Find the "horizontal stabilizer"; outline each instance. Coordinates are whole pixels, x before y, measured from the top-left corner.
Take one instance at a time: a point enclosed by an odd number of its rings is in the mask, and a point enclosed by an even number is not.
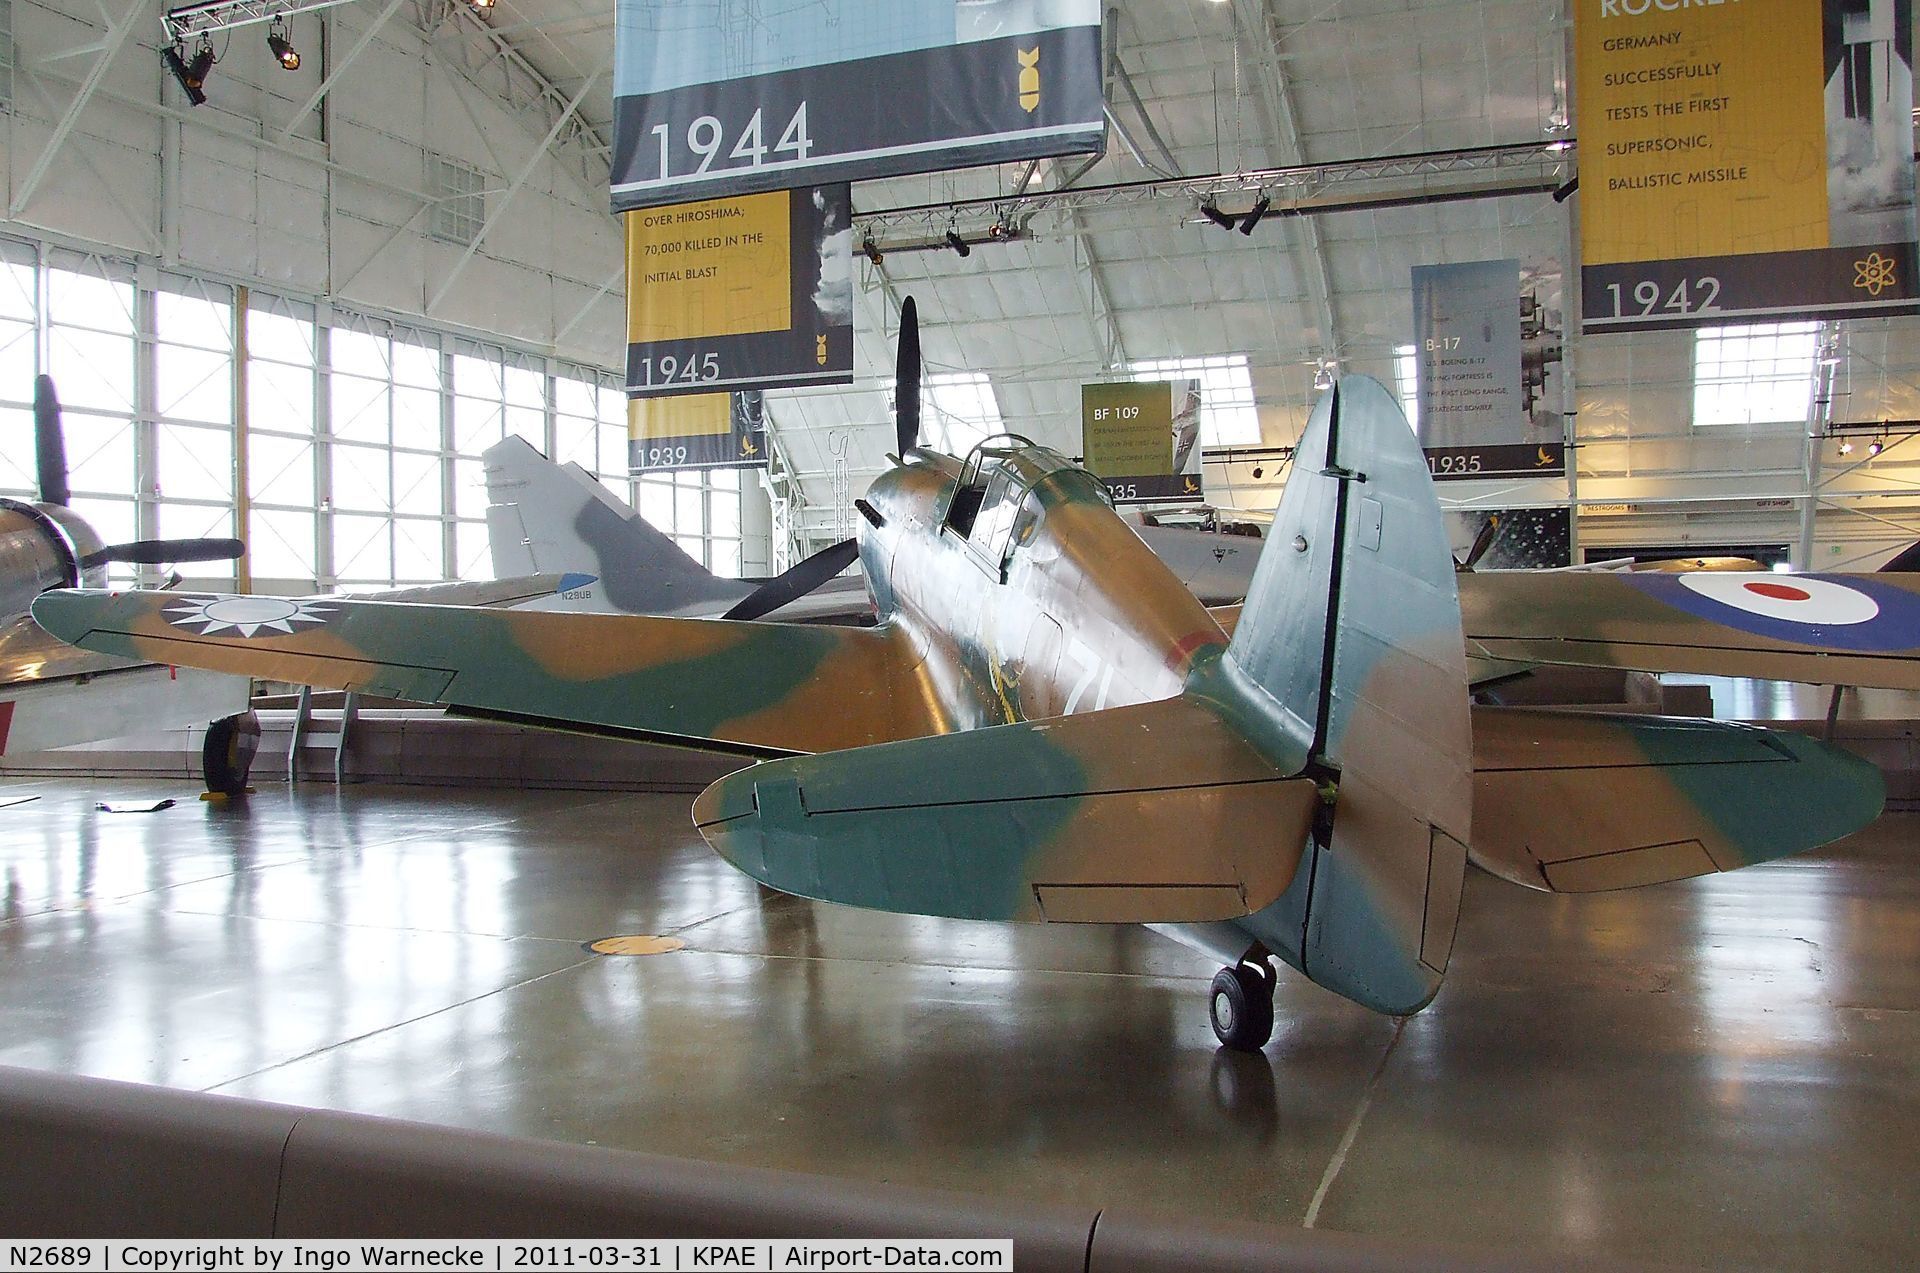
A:
[[[1808,850],[1859,829],[1880,813],[1884,791],[1879,771],[1867,761],[1802,735],[1722,722],[1536,709],[1479,707],[1474,708],[1475,806],[1471,860],[1493,874],[1532,888],[1562,893],[1626,888],[1730,870]]]
[[[1920,690],[1920,575],[1823,575],[1707,571],[1690,573],[1610,573],[1519,572],[1463,575],[1458,580],[1467,652],[1478,659],[1761,678],[1828,684]]]
[[[702,833],[722,856],[758,880],[785,892],[874,909],[966,919],[1099,922],[1198,922],[1244,917],[1274,902],[1291,882],[1319,797],[1309,780],[1285,777],[1209,710],[1185,698],[764,764],[722,779],[700,796],[693,813]]]

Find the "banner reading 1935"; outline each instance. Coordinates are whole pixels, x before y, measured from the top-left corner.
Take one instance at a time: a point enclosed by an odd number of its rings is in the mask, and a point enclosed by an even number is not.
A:
[[[1912,0],[1576,0],[1576,71],[1581,203],[1582,323],[1587,330],[1692,326],[1777,316],[1842,316],[1913,312],[1920,309],[1912,151]]]
[[[804,3],[745,0],[617,0],[614,141],[610,182],[614,210],[831,181],[848,181],[1104,149],[1099,0],[808,0]]]
[[[1082,444],[1087,468],[1102,480],[1114,504],[1203,501],[1203,452],[1200,438],[1201,382],[1194,378],[1169,381],[1082,384]]]
[[[632,396],[651,397],[802,385],[848,384],[853,380],[853,317],[851,218],[848,186],[837,185],[646,209],[626,214],[628,332],[627,391]]]

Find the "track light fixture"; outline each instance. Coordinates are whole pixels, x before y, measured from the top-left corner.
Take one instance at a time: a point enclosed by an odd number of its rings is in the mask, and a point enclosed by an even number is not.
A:
[[[1854,449],[1853,443],[1849,440],[1844,440],[1839,443],[1838,450],[1839,455],[1843,456],[1850,456]]]
[[[267,44],[271,53],[282,68],[289,71],[297,70],[301,63],[301,57],[290,41],[288,28],[284,18],[278,18],[271,23],[267,39]]]
[[[1271,199],[1263,193],[1249,211],[1241,220],[1238,227],[1240,233],[1244,236],[1250,236],[1254,228],[1267,213],[1271,206]]]
[[[193,106],[204,104],[207,99],[202,86],[216,59],[211,40],[203,37],[200,46],[189,61],[184,55],[184,44],[177,43],[163,51],[163,59],[168,70],[180,85]]]
[[[955,230],[950,228],[945,235],[945,242],[957,255],[963,258],[969,257],[971,253],[971,246]]]
[[[1200,205],[1199,211],[1208,220],[1221,228],[1230,230],[1236,227],[1236,218],[1220,210],[1213,201],[1210,200]]]
[[[1555,203],[1563,203],[1578,191],[1579,180],[1576,176],[1554,190],[1551,197]]]
[[[1880,455],[1885,448],[1885,438],[1876,438],[1867,445],[1867,452],[1870,457],[1876,457]]]
[[[867,259],[875,266],[881,265],[885,258],[883,253],[871,236],[864,238],[862,245],[862,250]]]
[[[495,0],[467,0],[468,6],[477,13],[482,14],[490,12],[494,6]]]

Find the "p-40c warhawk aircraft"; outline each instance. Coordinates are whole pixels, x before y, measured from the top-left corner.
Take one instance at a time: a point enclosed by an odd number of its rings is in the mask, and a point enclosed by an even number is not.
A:
[[[1346,377],[1314,409],[1244,607],[1210,613],[1111,510],[1095,477],[1050,450],[1011,436],[979,446],[963,461],[917,447],[917,395],[901,392],[900,459],[861,499],[859,549],[880,622],[868,629],[661,617],[475,610],[391,603],[68,591],[42,596],[34,613],[49,630],[93,650],[444,704],[461,714],[704,746],[768,759],[712,784],[694,803],[694,819],[715,850],[756,879],[792,894],[884,910],[977,920],[1144,923],[1223,960],[1210,997],[1214,1030],[1229,1047],[1258,1048],[1272,1032],[1272,956],[1380,1013],[1410,1014],[1432,999],[1447,966],[1467,861],[1538,890],[1583,891],[1652,883],[1738,867],[1819,845],[1864,825],[1881,809],[1882,783],[1870,765],[1806,737],[1704,721],[1472,707],[1455,566],[1422,454],[1391,395],[1371,379]],[[1830,681],[1820,621],[1786,637],[1753,628],[1789,599],[1687,590],[1668,597],[1637,580],[1597,579],[1639,607],[1628,617],[1561,607],[1559,630],[1472,634],[1495,659],[1576,658],[1659,664],[1716,648],[1753,674]],[[1901,587],[1881,594],[1803,577],[1796,587],[1847,593],[1825,620],[1892,641],[1861,606],[1920,605]],[[920,383],[911,309],[904,314],[899,385]],[[1920,685],[1920,664],[1883,660],[1874,675]]]

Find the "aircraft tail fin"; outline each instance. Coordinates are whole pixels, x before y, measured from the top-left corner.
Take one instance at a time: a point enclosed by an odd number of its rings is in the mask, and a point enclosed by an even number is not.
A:
[[[495,575],[500,579],[542,574],[565,576],[554,608],[668,614],[694,603],[733,600],[748,589],[714,576],[578,465],[558,465],[518,436],[509,436],[482,454],[490,504],[486,519]]]
[[[1270,914],[1275,950],[1317,982],[1379,1011],[1410,1013],[1431,999],[1446,968],[1462,886],[1472,804],[1472,743],[1455,567],[1425,459],[1392,394],[1371,379],[1349,375],[1321,398],[1295,451],[1293,468],[1225,658],[1197,682],[1273,764],[1314,778],[1335,795],[1289,888]]]

